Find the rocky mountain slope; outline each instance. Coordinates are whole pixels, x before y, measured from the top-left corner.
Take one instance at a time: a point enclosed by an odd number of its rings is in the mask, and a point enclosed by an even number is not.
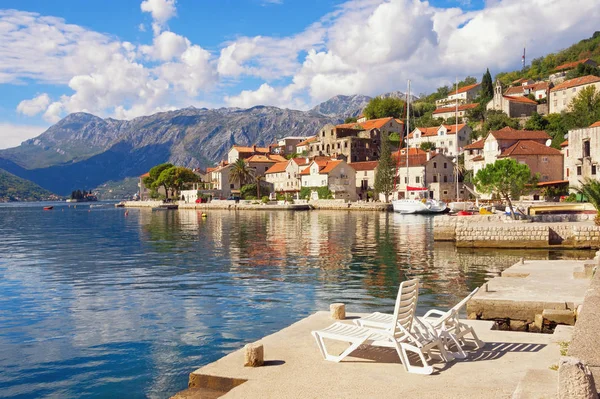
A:
[[[372,98],[372,97],[361,95],[338,95],[314,107],[311,111],[327,116],[334,117],[338,117],[343,119],[347,117],[355,117],[359,116],[364,108]],[[379,96],[385,98],[391,97],[405,100],[406,94],[400,91],[391,92],[382,94]],[[418,97],[411,95],[411,101],[415,101]]]
[[[33,201],[45,199],[53,195],[52,193],[33,183],[24,179],[20,178],[1,169],[0,170],[0,202],[9,201]]]
[[[90,189],[110,180],[117,180],[142,174],[158,163],[169,161],[175,164],[194,167],[211,165],[223,158],[232,145],[270,144],[282,137],[291,135],[310,136],[326,123],[338,123],[340,119],[315,113],[261,106],[248,109],[224,108],[211,110],[191,108],[139,117],[129,121],[101,118],[85,113],[76,113],[69,115],[36,138],[27,141],[17,147],[0,151],[0,167],[16,175],[34,182],[47,189],[60,194],[67,194],[75,188]]]

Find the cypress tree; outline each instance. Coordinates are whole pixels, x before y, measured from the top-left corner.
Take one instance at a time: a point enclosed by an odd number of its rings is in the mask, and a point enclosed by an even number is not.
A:
[[[389,202],[389,195],[394,191],[394,182],[395,166],[391,154],[391,149],[388,134],[386,131],[381,132],[381,146],[380,157],[375,177],[374,189],[378,193],[384,194],[385,198],[385,202]]]
[[[492,78],[488,68],[484,74],[482,78],[481,89],[481,97],[486,98],[492,98],[494,93]]]

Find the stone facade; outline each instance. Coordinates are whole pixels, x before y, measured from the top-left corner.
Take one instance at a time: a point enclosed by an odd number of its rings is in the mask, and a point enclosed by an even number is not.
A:
[[[321,160],[313,161],[300,173],[301,177],[301,183],[302,187],[328,187],[335,199],[342,199],[352,201],[356,201],[358,197],[355,186],[356,176],[355,170],[343,160]]]
[[[514,97],[504,95],[501,83],[497,81],[495,88],[493,99],[487,104],[486,109],[489,110],[498,110],[503,112],[512,118],[525,117],[531,116],[533,112],[537,112],[537,102],[521,96]]]
[[[286,162],[273,165],[265,174],[265,180],[272,185],[275,192],[290,192],[292,193],[299,192],[301,187],[301,181],[300,174],[301,170],[308,166],[309,162],[308,158],[295,158]]]
[[[571,130],[568,135],[569,139],[568,144],[564,150],[565,158],[565,178],[569,180],[570,187],[578,187],[584,179],[589,178],[600,181],[600,123],[587,128]]]
[[[413,132],[409,134],[408,139],[409,146],[413,148],[419,148],[421,144],[427,142],[432,143],[435,147],[435,151],[451,157],[459,155],[465,146],[469,144],[472,130],[467,124],[460,124],[456,125],[442,125],[437,127],[421,128],[416,128]]]
[[[471,85],[465,86],[449,94],[449,96],[443,99],[436,100],[436,107],[440,108],[447,107],[458,104],[460,105],[470,103],[478,96],[481,90],[481,83],[477,83]]]
[[[567,111],[573,99],[577,97],[581,90],[587,87],[594,86],[597,93],[600,92],[600,77],[592,76],[586,76],[577,78],[562,82],[550,90],[549,107],[549,113],[560,113],[564,111]]]

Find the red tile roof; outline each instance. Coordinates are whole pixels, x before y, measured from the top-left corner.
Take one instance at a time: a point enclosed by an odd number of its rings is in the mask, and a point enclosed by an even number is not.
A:
[[[149,172],[146,173],[140,176],[140,178],[150,177],[148,176],[150,176]]]
[[[206,169],[206,173],[208,173],[212,172],[217,169],[219,168],[217,167],[209,167]]]
[[[409,167],[420,166],[424,165],[427,161],[427,152],[418,148],[409,148],[408,153],[408,159]],[[406,148],[402,149],[393,153],[392,152],[392,157],[397,164],[399,168],[406,167],[406,161],[407,157],[406,152],[402,153],[400,152],[406,150]],[[430,152],[430,160],[438,154],[434,152]]]
[[[467,124],[450,125],[448,124],[444,124],[440,126],[434,127],[418,127],[414,130],[418,129],[421,133],[421,137],[426,137],[437,136],[439,128],[443,126],[447,129],[447,134],[456,134],[455,128],[457,127],[459,131],[464,128]],[[409,140],[414,137],[414,131],[408,135]]]
[[[270,151],[268,147],[256,147],[256,150],[252,147],[243,146],[233,145],[233,148],[237,149],[240,153],[244,152],[248,153],[255,153],[253,152],[260,153],[269,153]]]
[[[485,139],[482,139],[475,142],[464,147],[465,151],[467,149],[483,149],[484,147],[484,143]]]
[[[509,87],[504,93],[505,97],[506,96],[523,95],[524,90],[524,86],[512,86],[514,87]]]
[[[278,162],[271,166],[264,174],[279,173],[285,172],[288,162]]]
[[[491,131],[489,134],[493,136],[499,140],[534,140],[548,139],[551,137],[544,131],[540,131],[518,130],[508,127],[506,127],[496,131]]]
[[[503,95],[503,97],[509,101],[516,102],[532,104],[537,105],[537,102],[526,97],[521,96],[519,97]]]
[[[364,162],[354,162],[349,164],[354,170],[359,171],[367,171],[376,169],[378,165],[378,161],[366,161]]]
[[[598,121],[596,122],[589,126],[592,127],[600,127],[600,121]]]
[[[317,140],[317,137],[315,136],[313,137],[311,137],[295,145],[297,146],[295,147],[302,146],[306,145]]]
[[[326,162],[326,166],[319,171],[320,174],[327,174],[330,172],[336,167],[344,161],[338,160],[332,160]]]
[[[479,155],[475,157],[471,160],[474,162],[483,161],[484,159],[485,158],[481,155]]]
[[[535,141],[529,140],[520,140],[503,151],[498,157],[499,158],[522,155],[557,155],[562,156],[560,150],[541,144]]]
[[[433,111],[433,114],[446,113],[451,112],[455,112],[456,108],[455,106],[451,106],[449,107],[445,107],[439,108]],[[459,104],[458,111],[463,111],[475,108],[480,104],[477,103],[472,103],[468,104],[460,105]]]
[[[315,160],[312,162],[316,163],[319,167],[319,174],[327,174],[330,172],[342,162],[344,162],[340,160]],[[303,175],[309,175],[310,173],[310,166],[301,171],[300,174]]]
[[[385,118],[373,119],[358,123],[359,122],[355,122],[349,123],[336,125],[336,128],[350,129],[361,130],[366,130],[379,129],[387,123],[394,118],[390,117]],[[397,123],[403,124],[403,122],[397,119],[395,119]]]
[[[298,165],[301,166],[308,165],[310,162],[311,161],[306,158],[295,158],[291,159]]]
[[[245,160],[247,161],[245,162],[252,163],[250,162],[263,163],[268,163],[287,162],[287,159],[279,155],[272,155],[268,154],[266,155],[254,155]]]
[[[519,79],[518,79],[512,82],[512,84],[520,84],[524,82],[531,80],[527,78],[521,78]]]
[[[563,141],[560,145],[561,147],[565,147],[568,146],[568,140]]]
[[[580,77],[568,80],[561,83],[554,87],[549,91],[553,92],[579,86],[584,85],[600,82],[600,77],[595,76],[591,75]]]
[[[570,182],[567,180],[554,180],[556,181],[552,181],[538,182],[537,185],[539,187],[554,185],[564,184],[568,184]]]
[[[479,86],[480,86],[480,83],[475,83],[477,84],[468,85],[461,88],[449,94],[449,96],[462,93],[470,90]]]
[[[576,68],[579,64],[582,64],[587,62],[591,60],[588,58],[585,59],[576,61],[563,64],[560,65],[555,68],[556,72],[557,71],[572,69]]]

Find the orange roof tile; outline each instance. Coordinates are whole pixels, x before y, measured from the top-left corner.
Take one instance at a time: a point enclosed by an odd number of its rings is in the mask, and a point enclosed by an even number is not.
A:
[[[257,155],[259,154],[251,156],[247,160],[246,158],[246,162],[251,163],[251,162],[262,163],[270,163],[283,162],[287,162],[287,159],[279,155],[272,155],[268,154],[264,155]]]
[[[580,77],[568,80],[561,83],[554,87],[549,91],[553,92],[579,86],[584,85],[600,82],[600,77],[595,76],[591,75]]]
[[[555,70],[558,71],[577,68],[576,67],[580,64],[585,63],[591,60],[589,58],[585,58],[587,59],[584,59],[572,62],[562,64],[556,67]]]
[[[511,96],[503,95],[503,97],[509,101],[516,102],[527,103],[537,105],[537,102],[526,97],[521,96],[515,97],[516,96]]]
[[[509,87],[504,93],[505,96],[508,96],[521,95],[523,94],[524,88],[526,86],[512,86],[514,87]]]
[[[445,107],[439,108],[433,111],[433,114],[446,113],[451,112],[455,112],[456,108],[455,106],[451,106],[449,107]],[[463,111],[475,108],[480,104],[477,103],[472,103],[468,104],[460,105],[459,104],[458,111]]]
[[[570,182],[567,180],[557,180],[553,181],[549,181],[541,182],[537,183],[538,188],[539,187],[562,184],[567,184]]]
[[[327,164],[330,160],[316,160],[316,158],[313,162],[317,164],[319,167],[319,173],[325,168]],[[302,175],[306,175],[310,174],[310,164],[309,167],[306,168],[302,170],[300,174]]]
[[[366,130],[379,129],[387,123],[394,118],[390,117],[382,118],[367,120],[360,123],[356,122],[336,125],[336,128],[340,128],[360,130]],[[398,123],[403,124],[402,120],[396,119],[394,120]]]
[[[544,139],[548,139],[551,137],[544,131],[540,131],[518,130],[508,127],[506,127],[496,131],[491,131],[489,134],[500,140],[529,140]]]
[[[592,127],[600,127],[600,121],[598,121],[596,122],[589,126]]]
[[[568,140],[563,141],[560,145],[561,147],[565,147],[568,146]]]
[[[233,145],[233,148],[237,149],[239,153],[240,152],[246,152],[269,153],[270,151],[268,147],[256,147],[255,151],[253,147],[243,146]]]
[[[298,165],[301,166],[308,165],[310,162],[311,161],[306,158],[295,158],[291,159]]]
[[[330,160],[332,161],[327,161],[326,166],[319,171],[320,174],[327,174],[333,170],[336,167],[344,161],[338,160]]]
[[[150,176],[149,172],[146,173],[140,176],[140,178],[149,177]]]
[[[295,147],[302,146],[306,145],[317,140],[317,137],[315,136],[313,137],[311,137],[295,145],[297,146]]]
[[[379,162],[377,161],[366,161],[362,162],[354,162],[349,164],[354,170],[359,171],[364,171],[373,170],[377,167]]]
[[[474,84],[465,86],[449,94],[449,96],[452,95],[459,94],[470,90],[479,86],[480,86],[480,83],[476,83]]]
[[[475,157],[472,160],[473,162],[482,161],[484,160],[484,157],[481,155],[479,155]]]
[[[288,162],[278,162],[271,166],[265,173],[265,174],[278,173],[285,172]]]
[[[212,172],[217,169],[219,168],[217,167],[209,167],[206,169],[206,173],[208,173]]]
[[[464,147],[465,151],[467,149],[483,149],[484,147],[484,143],[485,139],[482,139],[475,142]]]
[[[508,148],[503,151],[498,157],[499,158],[522,155],[558,155],[562,156],[562,153],[558,150],[554,148],[546,146],[535,141],[529,140],[520,140]]]

